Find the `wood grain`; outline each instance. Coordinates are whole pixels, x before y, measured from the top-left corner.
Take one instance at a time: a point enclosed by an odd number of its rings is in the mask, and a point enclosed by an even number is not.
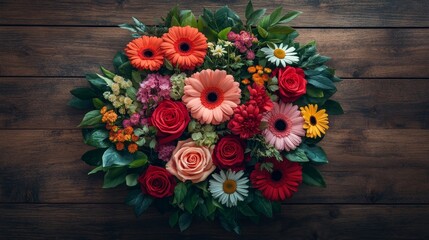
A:
[[[41,0],[37,1],[15,0],[2,0],[0,4],[0,24],[57,25],[96,25],[101,26],[118,24],[130,21],[131,15],[143,20],[145,24],[157,24],[161,16],[165,16],[168,10],[177,3],[184,9],[192,9],[196,14],[200,14],[203,7],[213,10],[226,5],[237,11],[240,16],[244,18],[244,11],[248,0],[238,0],[234,1],[226,0],[219,1],[201,0],[181,0],[171,1],[165,0],[147,1],[110,0],[106,1],[88,0],[76,0],[71,5],[69,1],[62,0],[58,1]],[[277,5],[289,10],[298,10],[304,12],[299,18],[291,23],[296,26],[311,27],[407,27],[428,27],[429,17],[428,18],[429,5],[428,1],[414,0],[403,1],[399,0],[382,0],[378,1],[366,0],[357,1],[349,0],[308,0],[304,1],[296,0],[289,1],[283,0],[276,0],[272,1],[254,1],[255,8],[267,8],[270,13]]]
[[[112,58],[117,51],[125,47],[126,43],[131,40],[127,31],[118,28],[62,27],[0,27],[0,76],[82,76],[88,72],[97,71],[99,65],[110,67]],[[337,69],[337,74],[342,77],[351,78],[429,78],[429,70],[427,66],[429,51],[429,47],[426,43],[429,36],[429,31],[425,29],[301,29],[298,41],[305,43],[311,40],[317,40],[320,53],[334,58],[328,65]],[[404,63],[412,63],[405,67]]]
[[[371,129],[390,128],[413,129],[429,129],[429,114],[426,110],[429,106],[429,85],[427,79],[409,79],[405,80],[395,79],[379,79],[375,80],[361,79],[347,79],[338,84],[338,91],[333,98],[340,102],[345,110],[345,115],[330,117],[330,124],[336,129]],[[73,129],[78,125],[86,111],[76,110],[66,105],[71,96],[69,91],[76,87],[88,86],[85,79],[77,78],[0,78],[0,112],[5,113],[0,116],[0,128],[27,129],[31,128],[44,129]]]
[[[326,178],[329,189],[321,189],[305,186],[301,187],[299,192],[288,202],[304,203],[429,203],[429,184],[429,171],[427,165],[429,130],[397,129],[371,130],[355,129],[349,130],[334,129],[329,132],[322,144],[330,159],[330,163],[319,168]],[[90,148],[82,143],[80,131],[70,130],[2,130],[0,144],[2,153],[0,160],[0,202],[83,203],[122,203],[126,195],[125,188],[105,190],[101,188],[102,184],[102,175],[86,176],[91,168],[80,160],[80,156]]]
[[[422,240],[429,238],[429,233],[426,229],[429,223],[428,206],[414,205],[393,206],[359,205],[283,205],[281,214],[276,215],[274,219],[265,219],[258,224],[247,221],[242,222],[242,234],[238,236],[224,231],[218,222],[212,223],[195,220],[190,229],[182,233],[176,228],[171,230],[168,226],[168,214],[162,215],[152,208],[139,219],[135,218],[130,208],[124,205],[98,204],[57,204],[53,205],[39,204],[0,204],[0,210],[2,217],[0,221],[0,233],[8,239],[203,239],[318,239],[322,240],[343,239],[405,239],[409,240],[418,239]]]

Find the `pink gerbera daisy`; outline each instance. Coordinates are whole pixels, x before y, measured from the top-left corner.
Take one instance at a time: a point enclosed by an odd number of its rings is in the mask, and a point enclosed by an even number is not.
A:
[[[239,83],[234,81],[233,75],[227,75],[226,71],[220,70],[214,70],[206,69],[208,70],[203,70],[194,74],[185,80],[183,101],[186,105],[192,116],[194,118],[200,121],[200,123],[211,124],[217,125],[230,119],[234,112],[234,110],[240,102],[241,91],[239,87]]]
[[[272,145],[279,150],[284,150],[288,151],[296,149],[297,145],[298,147],[302,141],[301,137],[305,135],[305,131],[303,128],[304,121],[297,106],[290,103],[287,104],[282,102],[279,104],[274,102],[274,106],[271,112],[267,112],[261,120],[268,123],[268,126],[263,132],[266,142]]]

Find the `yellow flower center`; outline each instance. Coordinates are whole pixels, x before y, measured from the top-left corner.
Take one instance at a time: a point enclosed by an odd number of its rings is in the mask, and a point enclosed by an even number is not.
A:
[[[237,188],[237,185],[235,180],[227,179],[223,184],[223,191],[228,194],[231,194],[235,192]]]
[[[274,52],[274,56],[280,59],[284,59],[286,55],[286,52],[282,49],[275,49]]]
[[[309,120],[310,120],[310,124],[314,126],[317,124],[317,120],[315,116],[311,116]]]

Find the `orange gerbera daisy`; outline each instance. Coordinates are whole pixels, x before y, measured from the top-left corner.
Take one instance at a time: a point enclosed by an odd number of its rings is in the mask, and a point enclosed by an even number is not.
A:
[[[240,102],[241,91],[239,87],[239,83],[234,81],[233,75],[227,75],[226,71],[220,70],[214,70],[206,69],[208,70],[203,70],[194,74],[185,80],[184,95],[182,98],[183,102],[185,103],[193,118],[197,119],[202,123],[217,125],[230,119],[234,112],[234,110]]]
[[[165,33],[162,38],[163,40],[161,47],[165,57],[171,62],[173,66],[179,65],[182,70],[192,70],[203,63],[207,50],[207,38],[195,28],[188,26],[182,27],[174,26],[169,29],[168,33]]]
[[[155,37],[143,36],[143,37],[135,39],[129,43],[128,43],[126,49],[125,47],[125,52],[128,57],[130,61],[131,65],[140,70],[148,70],[155,71],[159,70],[163,63],[163,55],[160,47],[163,40],[160,38]]]

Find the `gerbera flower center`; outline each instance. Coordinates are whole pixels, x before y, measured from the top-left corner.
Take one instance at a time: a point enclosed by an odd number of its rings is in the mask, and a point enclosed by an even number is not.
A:
[[[280,59],[284,59],[286,55],[286,52],[282,49],[276,48],[278,49],[275,49],[273,53],[275,57],[279,58]]]
[[[149,49],[144,49],[142,53],[144,57],[149,58],[153,57],[154,55],[153,51]]]
[[[282,176],[283,175],[281,171],[277,170],[275,170],[271,173],[271,177],[273,181],[277,181],[281,180]]]
[[[228,194],[232,194],[232,193],[236,192],[237,186],[237,185],[236,181],[231,179],[228,179],[224,181],[223,186],[223,191]]]
[[[184,42],[179,44],[179,49],[183,52],[188,52],[190,49],[190,45],[188,43]]]
[[[222,104],[222,103],[224,99],[224,95],[223,93],[220,89],[213,87],[212,88],[208,88],[204,90],[201,94],[201,97],[200,97],[202,105],[207,108],[212,109],[213,109],[217,107]]]
[[[317,124],[317,119],[313,116],[311,116],[310,119],[310,124],[314,126],[315,125]]]
[[[283,130],[287,129],[287,124],[283,119],[279,119],[275,122],[274,126],[276,130],[281,131],[285,131]]]

